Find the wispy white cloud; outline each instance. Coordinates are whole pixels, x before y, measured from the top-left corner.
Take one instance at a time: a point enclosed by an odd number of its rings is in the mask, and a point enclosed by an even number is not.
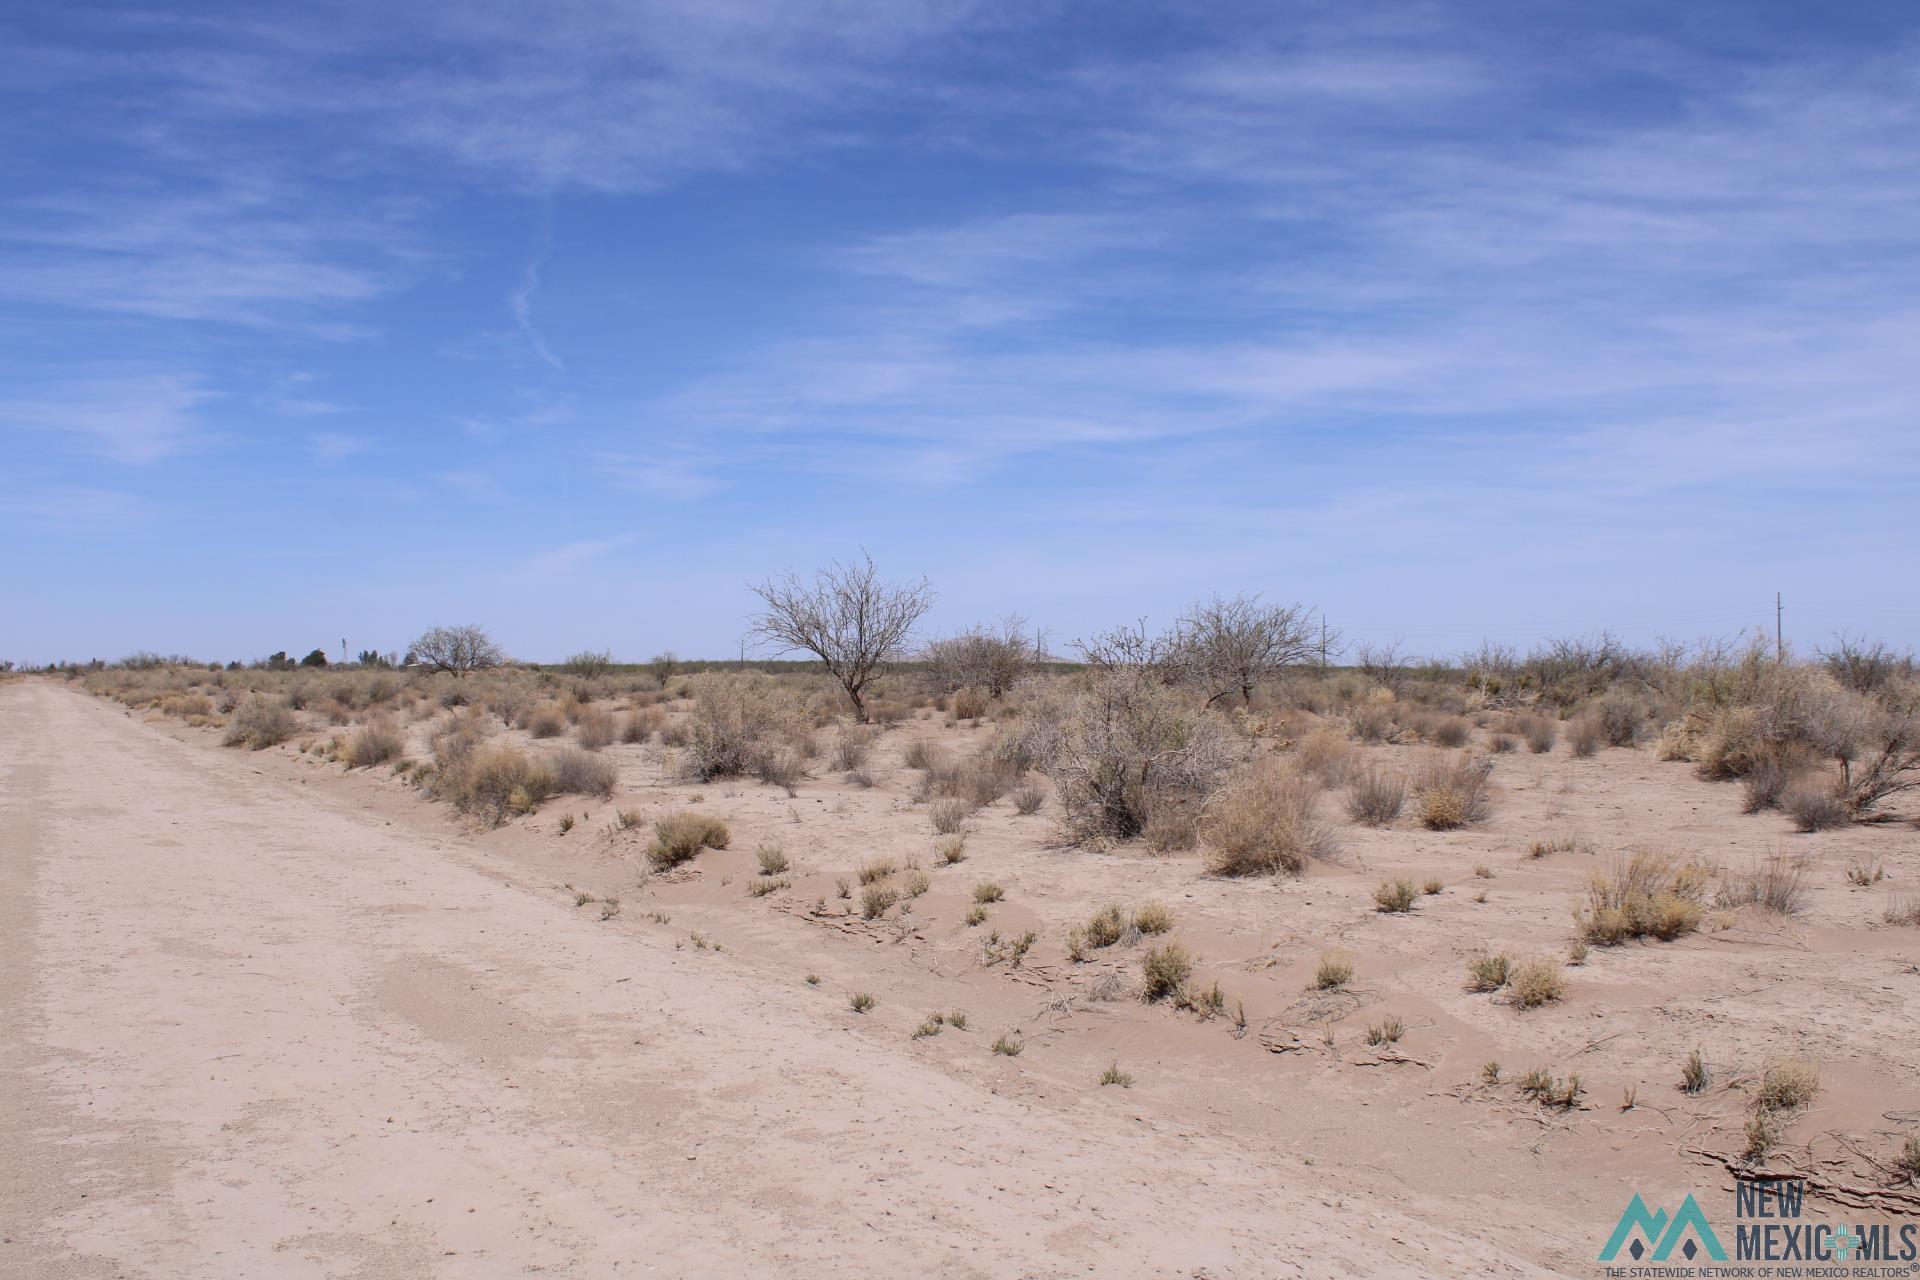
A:
[[[306,442],[310,455],[319,463],[336,463],[365,452],[371,443],[363,437],[335,432],[318,432],[307,435]]]
[[[0,401],[0,426],[10,431],[51,433],[76,439],[89,450],[121,462],[143,464],[156,462],[189,447],[200,430],[194,411],[214,396],[193,376],[171,373],[131,375],[104,372],[99,377],[55,383]]]

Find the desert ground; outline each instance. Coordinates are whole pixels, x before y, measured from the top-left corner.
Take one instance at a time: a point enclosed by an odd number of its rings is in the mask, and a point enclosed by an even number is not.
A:
[[[478,717],[443,675],[379,713],[398,743],[379,765],[357,767],[347,739],[375,712],[308,701],[287,739],[256,751],[220,746],[228,716],[195,676],[148,696],[39,675],[0,682],[0,823],[5,1101],[0,1110],[0,1273],[25,1277],[814,1275],[1067,1276],[1587,1275],[1628,1197],[1720,1196],[1755,1170],[1805,1176],[1812,1200],[1880,1220],[1911,1221],[1920,1201],[1897,1161],[1920,1116],[1920,836],[1907,809],[1810,833],[1650,746],[1493,748],[1498,716],[1468,716],[1465,744],[1348,732],[1348,712],[1271,707],[1244,731],[1252,748],[1348,779],[1453,755],[1487,762],[1486,813],[1447,829],[1350,821],[1332,784],[1321,802],[1334,839],[1295,874],[1214,874],[1205,842],[1071,839],[1045,772],[1030,773],[1037,812],[993,794],[937,823],[936,762],[979,758],[1002,723],[934,699],[863,729],[858,760],[830,761],[838,720],[778,779],[689,776],[673,729],[697,711],[695,691],[664,679],[653,694],[568,694],[569,734],[598,707],[645,720],[644,731],[594,747],[609,785],[475,818],[420,781],[462,716]],[[1637,850],[1683,861],[1711,881],[1687,929],[1584,946],[1576,917],[1594,881]],[[1551,967],[1554,988],[1530,1008],[1515,985],[1471,981],[1472,962],[1495,954]],[[724,846],[663,860],[656,823],[692,811],[724,822]],[[1761,1111],[1770,1064],[1817,1069],[1817,1093]],[[554,748],[520,713],[494,716],[489,741],[535,757]],[[1177,942],[1192,966],[1157,1000],[1145,962]],[[1791,867],[1791,901],[1771,908],[1751,886]],[[1382,885],[1417,885],[1409,910],[1382,910]],[[1118,937],[1087,932],[1110,903]],[[1705,1078],[1682,1088],[1694,1052]]]

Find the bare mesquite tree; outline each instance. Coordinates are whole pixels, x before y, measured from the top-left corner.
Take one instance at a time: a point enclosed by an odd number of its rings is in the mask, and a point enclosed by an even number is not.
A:
[[[916,583],[882,581],[870,556],[863,552],[859,561],[833,564],[817,572],[810,584],[793,575],[749,587],[767,606],[752,620],[750,635],[785,652],[808,652],[820,659],[848,696],[859,721],[869,720],[863,694],[879,668],[906,655],[912,630],[937,598],[925,578]]]
[[[1323,636],[1314,611],[1301,605],[1281,606],[1262,604],[1259,596],[1238,595],[1229,600],[1216,596],[1191,608],[1177,623],[1177,647],[1187,674],[1206,693],[1209,706],[1238,694],[1247,706],[1257,685],[1289,666],[1301,664],[1318,655]]]
[[[471,672],[497,666],[505,660],[504,653],[483,628],[473,623],[456,626],[436,626],[425,632],[412,643],[411,650],[416,659],[435,671],[447,671],[460,678]]]

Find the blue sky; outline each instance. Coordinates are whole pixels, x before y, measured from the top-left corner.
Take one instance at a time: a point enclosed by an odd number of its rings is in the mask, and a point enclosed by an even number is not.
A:
[[[1842,629],[1920,644],[1920,287],[1920,17],[1909,4],[1443,4],[492,3],[16,5],[0,17],[0,202],[0,657],[114,657],[140,647],[226,658],[327,646],[395,648],[435,621],[481,620],[519,656],[734,652],[755,579],[869,548],[886,572],[929,576],[942,594],[932,630],[1022,613],[1064,639],[1223,591],[1318,603],[1344,632],[1435,654],[1609,626],[1632,640],[1728,634],[1772,621],[1773,591],[1787,593],[1789,636],[1809,646]]]

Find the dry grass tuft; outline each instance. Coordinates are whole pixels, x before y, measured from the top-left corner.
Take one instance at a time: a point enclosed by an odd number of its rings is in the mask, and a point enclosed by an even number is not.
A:
[[[1561,1000],[1565,993],[1565,975],[1559,963],[1547,957],[1534,957],[1522,961],[1513,967],[1508,983],[1514,1005],[1525,1010]]]
[[[1352,980],[1355,970],[1352,958],[1344,952],[1327,952],[1320,957],[1316,968],[1313,985],[1317,990],[1336,990],[1343,987]]]
[[[1414,795],[1417,816],[1422,825],[1432,830],[1449,830],[1484,821],[1491,814],[1490,775],[1493,767],[1490,761],[1476,757],[1440,756],[1428,760],[1415,782]]]
[[[1284,767],[1263,764],[1241,775],[1210,803],[1202,831],[1208,843],[1207,869],[1215,875],[1301,874],[1310,860],[1332,858],[1339,850],[1332,828],[1319,817],[1319,787],[1311,778]]]
[[[230,747],[243,746],[253,750],[262,750],[284,742],[299,730],[299,719],[288,706],[279,700],[256,694],[248,698],[237,707],[222,739],[222,745]]]
[[[696,856],[702,848],[725,849],[730,842],[730,833],[725,822],[713,816],[687,810],[655,820],[655,841],[648,851],[649,860],[658,870],[676,866]]]
[[[1704,1091],[1710,1082],[1709,1071],[1700,1047],[1695,1047],[1689,1053],[1683,1064],[1682,1077],[1680,1087],[1682,1092],[1694,1096]]]
[[[1192,976],[1193,968],[1192,960],[1184,946],[1175,941],[1148,950],[1142,957],[1142,970],[1145,985],[1143,995],[1147,1002],[1157,1002],[1180,993]]]
[[[1373,893],[1377,911],[1384,913],[1410,913],[1419,895],[1418,889],[1410,879],[1398,878],[1382,880]]]
[[[366,768],[398,758],[405,749],[405,737],[388,723],[381,721],[364,725],[348,739],[340,757],[351,768]]]
[[[1773,1061],[1765,1067],[1753,1098],[1753,1105],[1756,1110],[1768,1112],[1783,1112],[1796,1110],[1810,1103],[1819,1091],[1821,1081],[1818,1065],[1805,1059],[1788,1058]]]
[[[1153,899],[1137,907],[1133,916],[1133,927],[1145,935],[1157,935],[1170,932],[1174,925],[1173,911],[1164,903]]]
[[[1702,901],[1709,872],[1696,864],[1680,864],[1668,855],[1642,850],[1616,860],[1610,871],[1593,873],[1589,880],[1587,906],[1577,915],[1580,936],[1594,945],[1616,945],[1631,938],[1652,937],[1668,941],[1698,929],[1704,913]]]
[[[1377,766],[1370,766],[1354,775],[1346,799],[1346,809],[1353,820],[1364,825],[1378,827],[1388,825],[1400,815],[1407,796],[1407,780],[1405,774]]]
[[[1777,852],[1759,861],[1746,871],[1727,878],[1716,897],[1716,905],[1723,907],[1753,906],[1781,915],[1796,915],[1805,909],[1811,865],[1810,857]]]
[[[1476,992],[1487,992],[1498,991],[1507,985],[1513,968],[1511,957],[1505,953],[1483,953],[1468,959],[1468,990]]]
[[[599,751],[612,743],[618,735],[620,726],[612,712],[605,707],[595,706],[584,711],[576,722],[575,737],[580,746],[589,751]]]
[[[1833,786],[1808,783],[1789,789],[1781,798],[1780,806],[1792,820],[1797,831],[1806,833],[1843,828],[1851,822],[1851,816],[1844,797]]]
[[[550,765],[555,781],[556,790],[561,793],[593,795],[603,798],[612,796],[619,772],[613,763],[589,752],[575,748],[563,748],[552,757]]]

